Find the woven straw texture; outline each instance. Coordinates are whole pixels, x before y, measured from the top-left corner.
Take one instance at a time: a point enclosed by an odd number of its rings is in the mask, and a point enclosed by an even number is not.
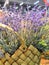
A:
[[[1,59],[0,60],[0,65],[39,65],[40,61],[40,52],[35,48],[31,45],[30,45],[24,53],[24,51],[21,46],[20,46],[18,50],[17,49],[13,55],[11,57],[9,53],[7,53],[1,48],[5,56]]]

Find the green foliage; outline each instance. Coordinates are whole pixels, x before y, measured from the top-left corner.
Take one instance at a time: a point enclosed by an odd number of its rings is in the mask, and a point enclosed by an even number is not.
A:
[[[18,49],[20,45],[20,41],[18,39],[17,35],[15,34],[16,33],[10,30],[2,28],[4,29],[2,31],[2,29],[1,27],[0,34],[0,46],[2,46],[5,51],[11,54],[13,54],[16,50],[17,49]]]
[[[36,37],[35,36],[34,41],[36,44],[37,48],[43,50],[41,51],[45,51],[49,50],[49,25],[47,24],[43,26],[39,28],[39,29],[36,33],[35,31]]]
[[[44,25],[38,28],[38,30],[36,32],[32,30],[26,32],[24,38],[26,42],[26,44],[28,47],[31,43],[33,45],[38,49],[42,51],[46,51],[49,50],[49,25],[47,24],[45,25]]]

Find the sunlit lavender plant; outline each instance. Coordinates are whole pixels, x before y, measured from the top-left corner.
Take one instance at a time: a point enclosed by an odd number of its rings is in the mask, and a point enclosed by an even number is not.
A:
[[[20,35],[21,36],[25,39],[26,43],[27,46],[28,44],[28,47],[31,43],[36,45],[37,44],[34,44],[38,42],[34,42],[38,39],[38,33],[36,38],[36,32],[38,32],[39,28],[45,24],[47,22],[39,20],[44,17],[43,16],[42,13],[43,15],[42,11],[37,10],[37,11],[34,12],[33,9],[31,11],[27,11],[27,12],[22,14],[23,10],[22,12],[22,8],[20,8],[20,9],[16,11],[15,8],[13,11],[13,8],[17,7],[15,5],[14,7],[9,9],[10,10],[6,9],[2,12],[4,12],[4,16],[3,19],[0,19],[1,21],[0,22],[5,24],[13,28],[15,32],[16,30]],[[34,35],[34,33],[35,33],[35,34]]]

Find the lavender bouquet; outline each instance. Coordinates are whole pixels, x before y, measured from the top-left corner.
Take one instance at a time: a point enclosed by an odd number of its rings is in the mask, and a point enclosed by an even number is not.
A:
[[[0,18],[0,22],[7,25],[12,28],[13,28],[13,30],[19,33],[22,38],[26,41],[26,45],[29,46],[31,44],[32,44],[37,48],[40,50],[45,50],[42,48],[44,45],[44,49],[46,45],[47,46],[48,45],[44,43],[46,43],[44,39],[44,42],[43,40],[41,41],[42,38],[41,37],[42,32],[41,31],[42,26],[43,26],[47,23],[44,21],[39,20],[42,18],[43,18],[43,13],[45,12],[38,10],[37,9],[34,13],[33,9],[30,11],[26,11],[26,12],[22,14],[23,11],[21,7],[19,10],[16,11],[15,8],[13,12],[13,8],[11,8],[8,10],[9,9],[2,10],[4,13],[4,17],[2,18]],[[15,5],[14,7],[16,7]],[[46,32],[45,31],[45,33],[46,33]],[[39,45],[39,46],[38,47],[38,45]],[[41,45],[41,48],[40,46]]]

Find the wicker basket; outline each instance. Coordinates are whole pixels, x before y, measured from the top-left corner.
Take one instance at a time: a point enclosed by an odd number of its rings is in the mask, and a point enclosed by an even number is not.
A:
[[[30,45],[27,49],[27,45],[26,47],[24,40],[19,36],[17,32],[15,32],[17,36],[18,36],[21,43],[21,46],[15,51],[13,55],[11,55],[7,52],[5,52],[5,51],[1,46],[0,48],[4,55],[4,57],[2,58],[0,58],[0,65],[40,65],[40,59],[41,53],[32,45]],[[11,30],[12,31],[14,30],[9,27],[5,25],[0,23],[0,27],[6,28]]]

